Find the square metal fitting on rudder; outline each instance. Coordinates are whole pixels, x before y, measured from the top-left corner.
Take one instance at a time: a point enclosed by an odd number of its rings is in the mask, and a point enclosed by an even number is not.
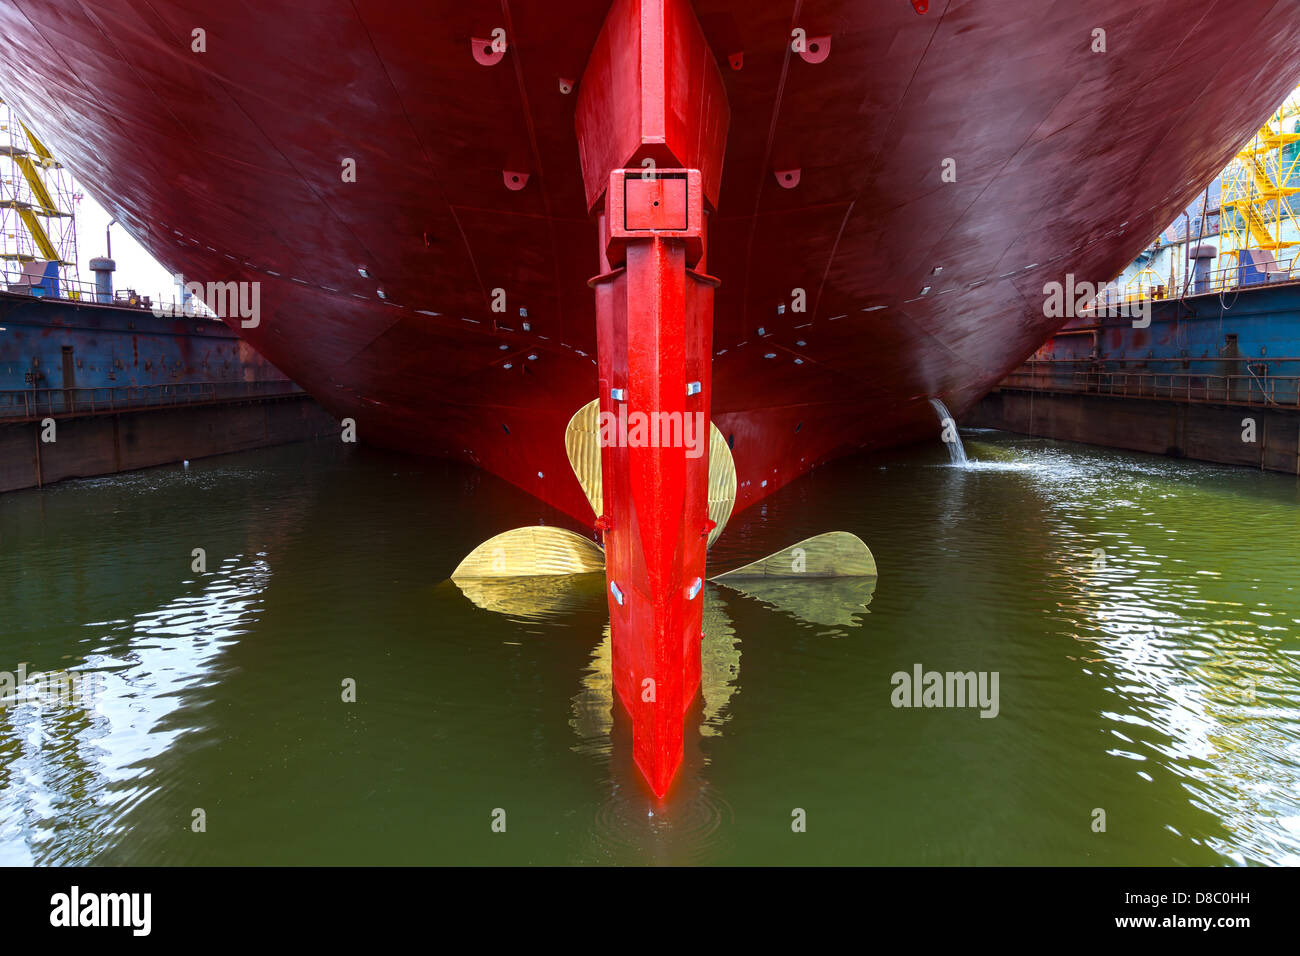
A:
[[[700,170],[691,169],[653,169],[633,168],[612,171],[608,190],[607,247],[611,262],[622,258],[622,247],[627,240],[654,238],[676,238],[686,240],[688,262],[697,261],[703,250],[703,195]]]

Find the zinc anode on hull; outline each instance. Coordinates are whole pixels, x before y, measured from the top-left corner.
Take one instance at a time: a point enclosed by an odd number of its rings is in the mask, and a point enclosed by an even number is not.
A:
[[[594,322],[588,280],[596,265],[573,126],[576,97],[559,80],[580,79],[608,3],[510,3],[320,2],[306,18],[295,5],[2,0],[0,10],[0,88],[95,196],[169,268],[201,280],[261,281],[267,319],[244,335],[270,359],[373,442],[470,460],[589,522],[594,517],[564,459],[567,418],[592,397]],[[1268,0],[1188,5],[1182,2],[934,3],[920,16],[909,2],[768,4],[701,1],[693,6],[720,67],[733,116],[717,213],[710,222],[709,269],[722,280],[715,307],[713,420],[734,445],[740,510],[822,460],[854,448],[911,440],[935,427],[926,398],[938,394],[956,414],[1028,355],[1057,322],[1040,314],[1041,285],[1068,272],[1099,279],[1115,273],[1223,163],[1294,81],[1300,16]],[[832,38],[830,56],[813,64],[790,50],[790,30]],[[469,42],[503,28],[509,50],[491,67],[477,63]],[[524,189],[506,188],[503,170],[527,172]],[[490,311],[492,289],[506,290],[507,313]],[[798,169],[798,186],[783,189],[774,172]],[[356,182],[342,182],[341,161],[356,160]],[[1106,30],[1106,53],[1092,52],[1093,30]],[[804,289],[807,312],[793,311],[793,289]],[[205,52],[192,51],[192,30],[205,30]],[[954,160],[955,182],[942,181],[942,160]]]

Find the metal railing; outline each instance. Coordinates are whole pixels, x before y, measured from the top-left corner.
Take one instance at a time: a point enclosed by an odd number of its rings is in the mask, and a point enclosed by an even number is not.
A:
[[[1277,375],[1260,362],[1235,357],[1203,360],[1151,359],[1146,362],[1185,362],[1192,361],[1240,364],[1247,370],[1240,373],[1153,370],[1148,368],[1129,369],[1108,367],[1096,360],[1066,359],[1031,360],[1002,380],[1001,387],[1191,402],[1300,409],[1300,374]],[[1300,359],[1277,359],[1269,361],[1297,363]],[[1085,363],[1088,368],[1070,368]]]
[[[254,382],[193,382],[139,386],[51,388],[0,390],[0,420],[9,421],[37,420],[44,417],[99,414],[138,409],[288,397],[305,394],[299,386],[289,381],[258,381]]]
[[[108,304],[118,307],[135,308],[167,315],[217,319],[217,315],[196,299],[189,299],[190,314],[185,313],[185,305],[173,295],[145,296],[130,288],[114,290],[111,303],[100,303],[95,283],[61,278],[56,280],[40,279],[33,281],[28,277],[10,270],[0,271],[0,290],[15,294],[85,304]]]
[[[1200,293],[1194,292],[1197,284],[1195,275],[1188,289],[1188,294],[1202,294],[1209,292],[1220,292],[1251,288],[1294,281],[1300,278],[1300,257],[1294,257],[1269,264],[1262,276],[1243,283],[1240,280],[1243,267],[1236,265],[1209,271],[1205,276]],[[1174,290],[1173,297],[1177,297],[1181,290]]]
[[[1229,292],[1300,281],[1300,254],[1290,258],[1267,264],[1267,269],[1243,282],[1242,278],[1243,266],[1233,265],[1192,275],[1185,287],[1187,296]],[[1112,287],[1102,292],[1088,307],[1088,311],[1137,302],[1145,299],[1158,300],[1180,298],[1184,293],[1185,275],[1175,276],[1173,286],[1167,280],[1146,269],[1134,276],[1122,288]]]

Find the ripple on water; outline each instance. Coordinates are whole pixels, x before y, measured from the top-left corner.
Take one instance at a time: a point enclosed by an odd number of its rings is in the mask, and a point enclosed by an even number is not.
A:
[[[584,818],[562,847],[510,830],[520,859],[684,863],[787,858],[788,824],[735,833],[779,786],[798,790],[799,806],[858,807],[870,793],[871,822],[824,851],[827,860],[912,859],[923,843],[935,861],[1020,861],[1022,852],[1065,863],[1100,850],[1066,803],[1102,792],[1111,816],[1127,820],[1124,839],[1109,842],[1110,862],[1300,863],[1300,496],[1293,478],[971,431],[967,467],[939,467],[941,447],[833,462],[733,518],[710,558],[711,568],[735,567],[819,532],[848,529],[870,545],[882,572],[870,594],[757,592],[706,587],[703,694],[687,718],[687,756],[666,802],[654,801],[632,765],[610,682],[604,582],[555,582],[470,596],[443,580],[468,551],[495,532],[554,517],[520,492],[477,471],[368,453],[340,460],[330,445],[284,448],[4,497],[0,540],[23,542],[0,605],[10,662],[102,672],[105,688],[90,707],[0,707],[0,863],[210,861],[219,846],[223,863],[321,859],[321,834],[363,828],[367,838],[345,846],[360,859],[406,859],[411,831],[386,821],[497,806],[503,781],[517,781],[539,815]],[[1003,700],[997,721],[889,708],[889,674],[921,660],[927,668],[1001,670]],[[187,839],[193,780],[237,823],[220,842]],[[462,848],[430,825],[420,845],[457,863]],[[358,676],[360,700],[351,710],[338,703],[340,677]],[[1018,781],[1015,814],[1000,818],[1006,773]],[[977,828],[949,827],[977,805],[991,810]],[[191,568],[192,548],[207,548],[207,571]]]
[[[731,847],[730,824],[734,823],[734,809],[711,785],[702,781],[678,781],[664,803],[657,801],[641,786],[616,786],[598,807],[579,862],[628,863],[651,863],[671,865],[684,865],[710,862],[726,856]]]

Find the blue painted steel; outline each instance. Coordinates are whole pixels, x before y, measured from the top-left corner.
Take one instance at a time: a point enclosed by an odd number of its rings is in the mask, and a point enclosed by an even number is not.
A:
[[[60,286],[59,263],[54,261],[45,262],[45,267],[39,282],[33,282],[31,286],[31,294],[36,297],[48,297],[56,299],[60,297]]]
[[[1273,255],[1265,250],[1255,249],[1243,249],[1238,251],[1237,281],[1238,285],[1245,286],[1262,284],[1270,281],[1270,272],[1278,272]]]
[[[146,309],[111,306],[0,292],[0,391],[36,388],[93,388],[215,382],[284,380],[284,376],[240,339],[223,322],[201,317],[158,317]]]
[[[1300,373],[1300,283],[1291,282],[1190,296],[1184,300],[1168,299],[1153,301],[1149,328],[1136,328],[1132,317],[1074,318],[1037,351],[1030,362],[1037,387],[1078,387],[1078,373],[1153,373],[1178,376],[1179,387],[1190,385],[1194,396],[1204,383],[1196,381],[1203,376],[1225,382],[1231,401],[1260,401],[1265,394],[1278,404],[1295,406],[1300,400],[1296,383]],[[1024,370],[1012,378],[1020,380]]]

